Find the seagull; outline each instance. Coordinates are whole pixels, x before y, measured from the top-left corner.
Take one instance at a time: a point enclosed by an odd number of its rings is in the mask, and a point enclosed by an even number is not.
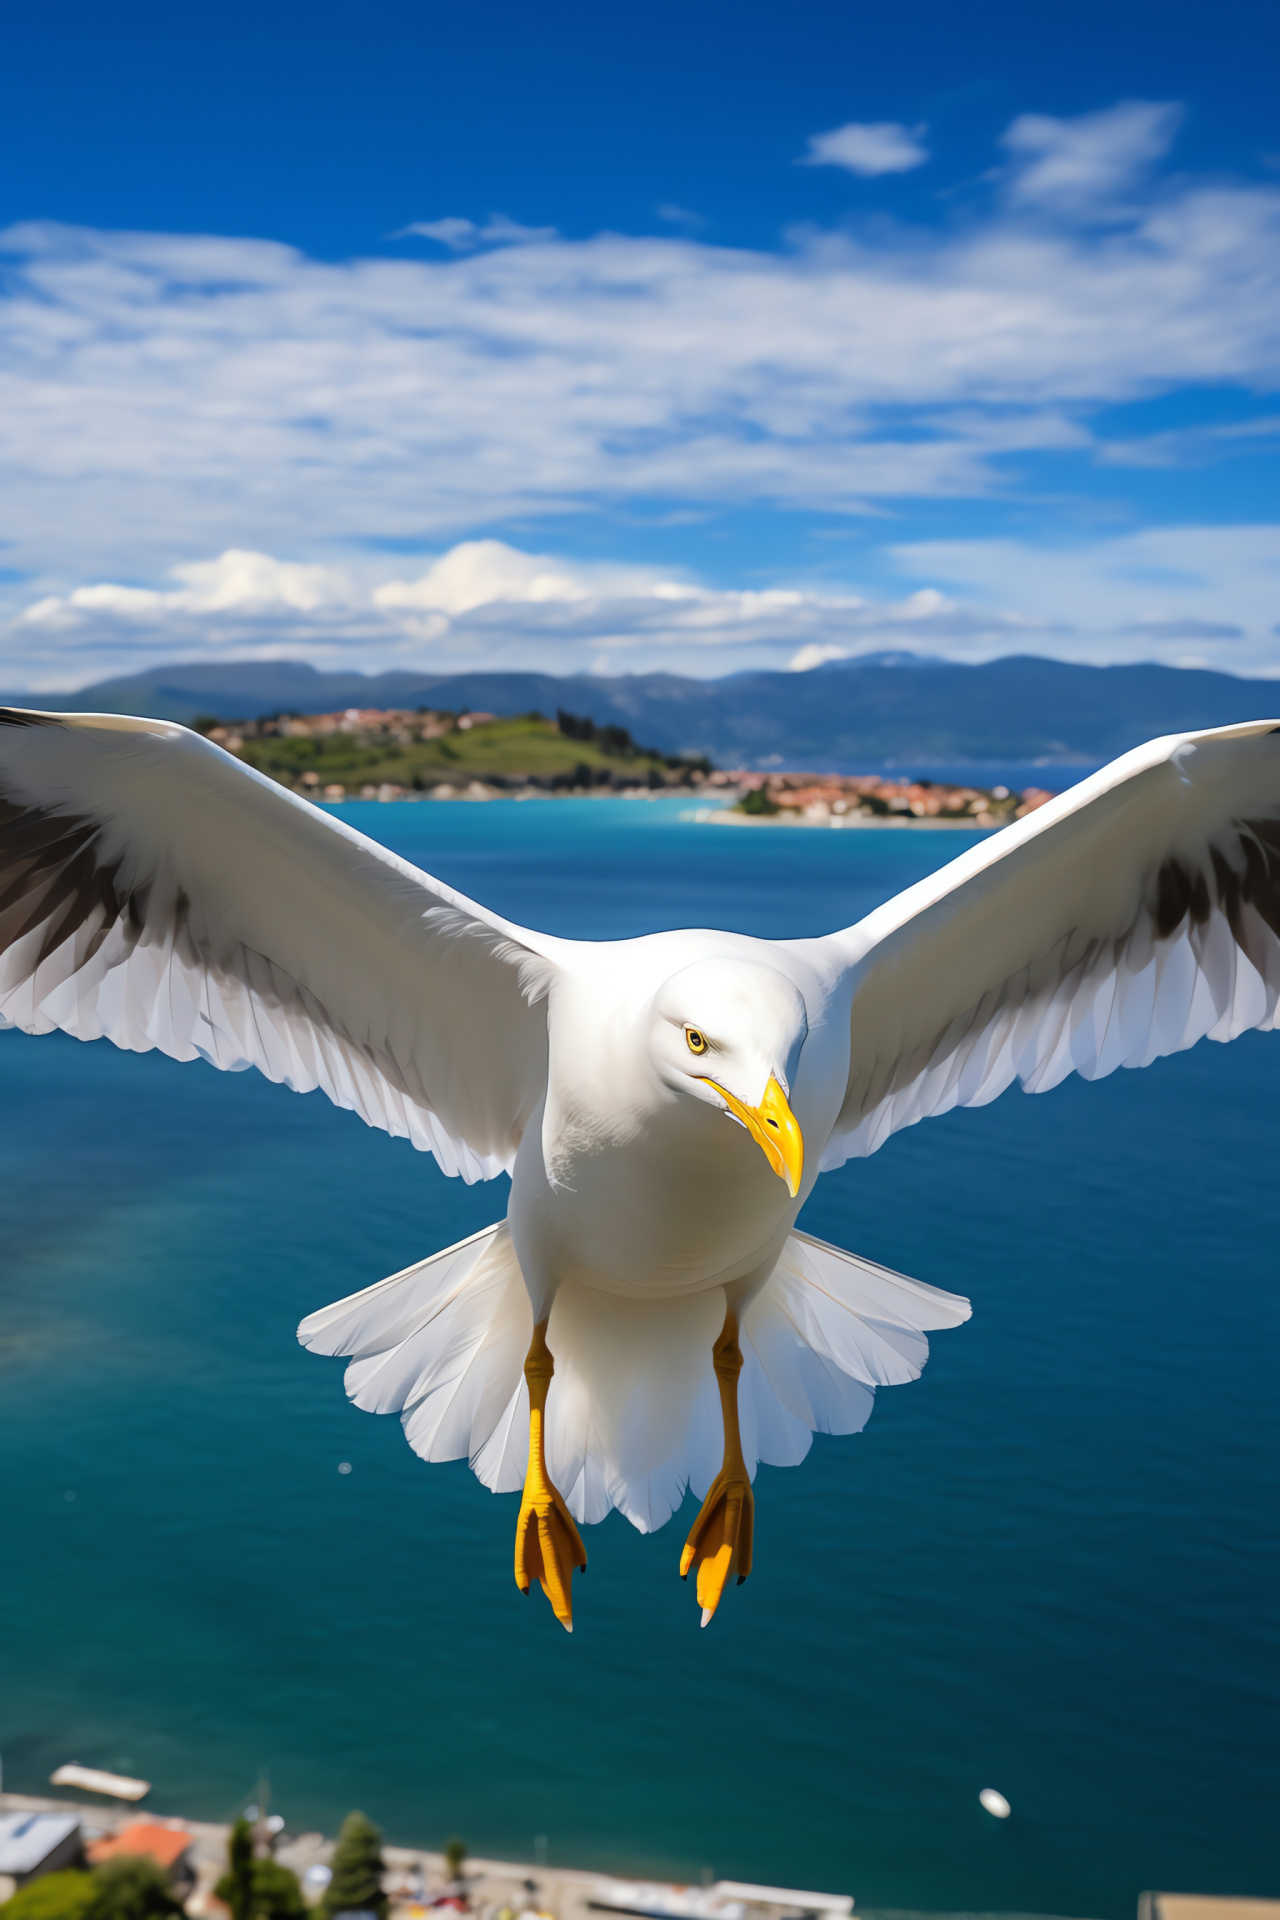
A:
[[[601,943],[556,938],[505,921],[182,726],[140,718],[46,713],[0,708],[0,1026],[112,1041],[324,1093],[469,1182],[510,1174],[506,1219],[304,1319],[298,1337],[312,1352],[347,1357],[346,1392],[361,1409],[400,1413],[409,1443],[428,1462],[464,1458],[492,1491],[520,1491],[513,1572],[523,1593],[539,1582],[561,1624],[572,1631],[572,1575],[587,1564],[580,1529],[618,1508],[643,1532],[665,1524],[690,1488],[703,1500],[680,1557],[708,1624],[729,1582],[751,1572],[756,1464],[797,1465],[815,1433],[860,1431],[879,1387],[918,1378],[931,1332],[966,1320],[969,1302],[817,1240],[795,1224],[820,1172],[876,1151],[893,1133],[930,1116],[990,1102],[1015,1082],[1034,1093],[1275,1024],[1280,993],[1280,721],[1243,724],[1153,740],[967,851],[852,926],[820,938],[768,941],[704,928]]]

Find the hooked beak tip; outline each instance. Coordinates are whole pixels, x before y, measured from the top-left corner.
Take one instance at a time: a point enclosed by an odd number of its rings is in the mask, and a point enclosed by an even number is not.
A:
[[[740,1100],[717,1082],[706,1079],[725,1102],[730,1113],[739,1120],[760,1146],[773,1170],[786,1184],[791,1198],[798,1196],[803,1174],[803,1136],[777,1076],[771,1075],[759,1106],[753,1107]]]

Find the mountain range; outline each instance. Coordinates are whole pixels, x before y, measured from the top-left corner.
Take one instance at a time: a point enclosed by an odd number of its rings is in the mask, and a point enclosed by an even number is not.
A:
[[[1280,708],[1277,682],[1147,664],[1097,667],[1017,655],[978,665],[958,665],[913,655],[889,654],[831,663],[807,672],[752,671],[712,680],[658,673],[609,677],[489,671],[439,675],[401,670],[374,675],[323,671],[291,660],[172,664],[61,694],[9,695],[9,703],[62,711],[125,712],[186,722],[201,716],[248,720],[279,711],[322,712],[350,706],[479,709],[502,715],[563,710],[627,728],[637,740],[668,753],[704,753],[720,765],[855,770],[860,766],[1031,763],[1067,769],[1098,764],[1155,735],[1269,716]]]

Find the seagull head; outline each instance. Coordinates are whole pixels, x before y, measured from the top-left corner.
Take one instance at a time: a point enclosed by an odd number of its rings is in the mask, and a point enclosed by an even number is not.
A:
[[[798,1193],[803,1169],[803,1137],[788,1102],[808,1028],[804,999],[794,984],[774,968],[748,961],[708,959],[689,965],[667,978],[655,998],[652,1045],[660,1076],[668,1087],[721,1110],[747,1130],[793,1197]]]

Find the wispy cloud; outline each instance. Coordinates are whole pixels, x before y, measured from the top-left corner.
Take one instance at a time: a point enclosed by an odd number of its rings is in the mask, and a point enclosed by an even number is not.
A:
[[[1063,641],[1052,650],[1087,659],[1159,658],[1173,664],[1214,664],[1237,670],[1280,672],[1280,658],[1264,638],[1280,598],[1280,526],[1183,525],[1055,545],[1005,539],[907,542],[892,549],[902,573],[938,582],[972,608],[1016,608],[1035,622],[1057,621]]]
[[[1002,138],[1012,159],[1008,193],[1015,204],[1077,215],[1102,212],[1114,214],[1124,196],[1141,183],[1171,145],[1183,115],[1178,104],[1128,101],[1107,110],[1070,119],[1028,113],[1016,119]]]
[[[436,242],[455,252],[471,252],[483,246],[518,245],[541,241],[553,241],[559,237],[555,228],[522,225],[504,214],[494,213],[482,226],[469,218],[449,216],[430,221],[413,222],[398,230],[390,237],[397,239],[416,237]]]
[[[909,171],[925,163],[930,157],[922,142],[924,126],[910,129],[896,122],[851,123],[811,136],[801,164],[812,166],[835,166],[865,177],[871,177]]]
[[[655,210],[659,218],[690,233],[700,232],[706,229],[708,223],[705,217],[694,211],[673,203],[661,203]]]

